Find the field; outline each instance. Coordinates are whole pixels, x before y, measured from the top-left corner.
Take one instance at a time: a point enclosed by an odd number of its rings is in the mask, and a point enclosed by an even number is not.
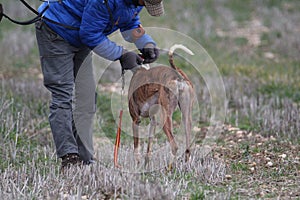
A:
[[[221,75],[226,93],[224,101],[226,108],[225,118],[222,124],[217,126],[211,124],[212,108],[211,96],[204,80],[197,76],[188,62],[180,57],[176,57],[176,63],[193,79],[197,92],[198,107],[194,114],[192,155],[189,163],[183,162],[183,154],[179,154],[171,170],[167,170],[169,146],[163,133],[155,134],[154,153],[150,168],[133,165],[133,141],[131,135],[124,133],[130,122],[129,118],[123,119],[123,131],[119,159],[122,169],[115,169],[113,165],[113,151],[119,111],[112,109],[112,104],[120,105],[120,83],[117,70],[110,71],[106,79],[98,82],[97,113],[95,118],[94,137],[96,163],[81,169],[75,168],[63,175],[59,173],[60,161],[56,156],[48,119],[50,95],[43,85],[43,78],[41,73],[37,48],[34,36],[34,25],[23,27],[13,25],[4,18],[0,24],[0,81],[0,193],[1,199],[193,199],[300,199],[300,42],[299,38],[300,30],[300,2],[293,0],[240,1],[234,0],[194,1],[173,1],[165,0],[165,7],[167,14],[163,18],[153,19],[144,11],[141,15],[144,26],[169,28],[189,36],[202,45],[215,63]],[[5,13],[20,19],[29,19],[32,15],[17,1],[3,1]],[[181,140],[181,117],[177,110],[173,116],[176,139]],[[147,140],[142,139],[142,150],[145,150]],[[167,59],[163,54],[159,61],[167,63]],[[37,6],[39,2],[30,0],[31,5]],[[147,128],[148,121],[144,120],[143,125]]]

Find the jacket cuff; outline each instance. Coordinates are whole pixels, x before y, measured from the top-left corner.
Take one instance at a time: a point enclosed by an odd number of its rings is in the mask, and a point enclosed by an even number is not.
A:
[[[122,54],[123,50],[123,47],[119,46],[115,43],[108,39],[106,39],[103,41],[98,45],[94,48],[93,47],[93,52],[102,57],[111,61],[114,61],[120,58]]]
[[[144,35],[135,41],[135,44],[138,49],[143,49],[147,43],[151,43],[155,45],[156,47],[156,44],[152,38],[148,34],[144,34]]]

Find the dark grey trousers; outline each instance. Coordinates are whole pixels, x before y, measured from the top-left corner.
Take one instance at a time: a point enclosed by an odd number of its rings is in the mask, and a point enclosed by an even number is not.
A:
[[[43,22],[40,21],[36,23],[36,34],[45,86],[51,93],[52,97],[50,104],[50,109],[49,120],[58,157],[61,157],[69,153],[78,153],[80,157],[83,161],[88,162],[92,159],[94,151],[93,146],[93,139],[92,135],[93,119],[96,110],[95,101],[95,88],[96,86],[93,74],[92,61],[92,54],[90,49],[86,47],[81,48],[77,48],[71,45],[53,31]]]

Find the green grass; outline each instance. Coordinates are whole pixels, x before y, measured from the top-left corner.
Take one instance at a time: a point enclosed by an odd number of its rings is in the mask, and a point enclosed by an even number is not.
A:
[[[270,96],[277,96],[281,98],[289,98],[296,102],[300,102],[300,94],[299,87],[297,86],[290,85],[286,85],[282,83],[273,83],[271,82],[264,85],[263,85],[259,88],[259,92],[263,93],[261,94],[266,94]]]
[[[248,166],[246,164],[240,163],[232,163],[231,165],[231,169],[236,172],[241,172],[246,171],[247,173],[248,169]]]
[[[191,194],[190,199],[193,200],[204,200],[205,198],[205,196],[204,191],[203,191],[199,189],[195,189],[197,190]]]
[[[257,91],[262,94],[271,97],[276,96],[280,98],[289,98],[296,102],[299,102],[300,95],[299,90],[300,84],[299,73],[299,63],[295,62],[288,62],[276,63],[268,63],[262,64],[258,62],[257,65],[220,65],[219,67],[222,74],[226,76],[237,76],[246,77],[258,85]]]
[[[243,1],[244,2],[237,0],[230,0],[226,2],[225,5],[233,11],[234,11],[235,17],[235,19],[239,22],[243,22],[251,18],[251,16],[253,8],[253,1],[249,0]],[[236,12],[237,11],[239,12]]]

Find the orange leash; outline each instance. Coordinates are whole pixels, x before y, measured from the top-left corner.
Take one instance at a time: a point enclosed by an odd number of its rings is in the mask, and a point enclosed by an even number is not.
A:
[[[115,144],[114,151],[114,166],[118,168],[120,168],[120,165],[118,163],[118,152],[120,144],[121,127],[122,119],[123,110],[120,110],[119,118],[119,122],[117,132]]]
[[[122,107],[119,114],[119,120],[118,127],[117,131],[115,144],[114,151],[114,166],[117,168],[121,168],[121,167],[118,163],[118,152],[120,145],[121,126],[122,124],[123,107],[123,99],[124,93],[125,81],[125,77],[124,75],[125,71],[123,70],[121,75],[122,81],[121,99],[121,107]]]

